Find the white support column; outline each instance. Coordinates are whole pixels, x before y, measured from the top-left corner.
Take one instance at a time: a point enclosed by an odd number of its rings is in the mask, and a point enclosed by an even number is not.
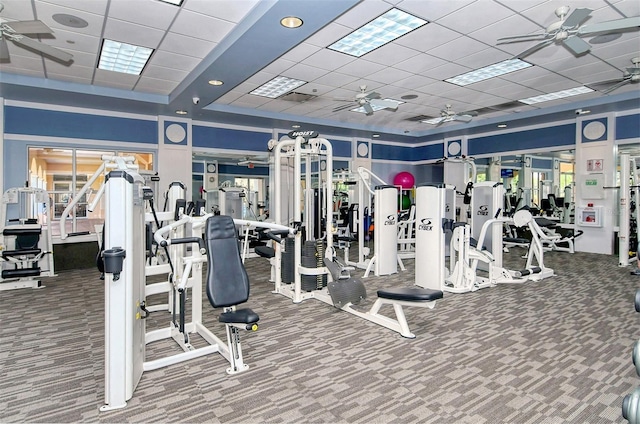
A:
[[[619,266],[629,266],[629,247],[630,225],[630,196],[631,192],[630,183],[630,166],[631,160],[629,154],[622,154],[619,156],[620,176],[619,201],[619,227],[618,234]]]

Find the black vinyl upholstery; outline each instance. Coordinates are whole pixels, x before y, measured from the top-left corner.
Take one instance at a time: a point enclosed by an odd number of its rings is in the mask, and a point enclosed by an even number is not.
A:
[[[205,240],[207,248],[208,269],[207,274],[207,295],[212,307],[224,307],[233,306],[247,301],[249,296],[249,279],[241,260],[236,228],[233,220],[230,216],[220,215],[207,218],[205,229]]]
[[[439,290],[434,290],[417,287],[399,287],[395,288],[391,288],[377,291],[378,297],[392,300],[413,301],[434,301],[443,298],[443,292]]]

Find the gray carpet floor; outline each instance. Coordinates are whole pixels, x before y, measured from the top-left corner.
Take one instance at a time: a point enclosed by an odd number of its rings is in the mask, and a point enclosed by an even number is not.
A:
[[[104,402],[104,287],[94,269],[59,272],[59,276],[45,280],[46,288],[0,292],[0,422],[50,422],[327,423],[600,423],[621,422],[621,399],[640,384],[631,360],[632,347],[640,333],[633,299],[640,277],[629,275],[629,268],[618,268],[616,257],[591,254],[546,253],[545,261],[558,275],[552,278],[520,285],[503,285],[465,294],[446,294],[434,309],[405,308],[409,324],[417,339],[405,339],[394,332],[313,299],[295,305],[287,298],[271,293],[268,261],[258,258],[248,260],[247,267],[253,288],[248,305],[261,315],[259,331],[242,334],[245,361],[252,368],[231,377],[224,372],[228,364],[218,353],[146,373],[125,409],[109,412],[97,411]],[[391,276],[366,278],[369,305],[374,301],[376,288],[413,285],[413,260],[406,260],[407,270]],[[147,346],[147,358],[161,357],[178,349],[170,341],[163,341]],[[217,321],[218,311],[205,304],[205,324],[224,340],[224,329]],[[517,247],[505,256],[505,263],[518,270],[525,263]],[[168,325],[169,314],[155,311],[147,324],[149,329]]]

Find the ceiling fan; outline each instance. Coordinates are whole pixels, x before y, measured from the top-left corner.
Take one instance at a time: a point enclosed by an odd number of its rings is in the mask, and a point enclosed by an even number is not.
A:
[[[448,103],[440,113],[440,117],[421,121],[421,122],[439,126],[447,122],[457,121],[467,123],[471,121],[473,117],[477,116],[477,112],[473,111],[458,114],[452,110],[452,106]]]
[[[255,165],[267,165],[269,164],[269,160],[265,159],[264,157],[254,156],[251,157],[247,156],[238,161],[237,165],[246,165],[250,167],[252,167]]]
[[[537,33],[499,38],[497,45],[511,43],[542,40],[541,42],[515,56],[515,58],[523,58],[553,43],[561,43],[576,56],[584,54],[590,50],[591,45],[579,37],[608,33],[622,32],[640,26],[640,16],[626,18],[587,25],[581,25],[590,15],[593,9],[585,8],[577,8],[567,16],[570,6],[561,6],[554,11],[560,20],[549,25],[543,33]]]
[[[601,91],[603,94],[607,94],[627,84],[632,83],[636,83],[640,81],[640,57],[637,57],[630,59],[634,66],[625,68],[627,69],[623,73],[623,77],[616,79],[597,82],[592,84],[588,84],[589,87],[598,90],[600,90],[596,87],[601,87],[605,89]]]
[[[7,41],[8,40],[29,50],[33,50],[62,62],[70,62],[74,56],[69,53],[59,49],[40,42],[24,34],[52,34],[53,32],[49,27],[40,20],[20,21],[7,21],[0,18],[0,61],[9,62],[10,58]],[[5,6],[0,2],[0,14]]]
[[[371,115],[377,110],[387,109],[388,110],[396,111],[401,102],[385,99],[381,99],[381,95],[375,91],[371,92],[367,92],[367,85],[360,85],[360,93],[356,94],[355,98],[351,99],[335,99],[341,101],[355,102],[358,106],[363,108],[367,116]],[[333,109],[333,112],[337,112],[343,110],[350,109],[354,107],[351,103],[347,105],[339,106]]]

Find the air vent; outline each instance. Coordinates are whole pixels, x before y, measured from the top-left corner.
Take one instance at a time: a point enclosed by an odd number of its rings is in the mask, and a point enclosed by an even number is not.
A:
[[[407,121],[416,122],[435,118],[433,117],[435,116],[421,115],[417,115],[417,116],[406,118]]]
[[[290,92],[280,97],[281,100],[296,102],[302,103],[307,101],[316,97],[315,95],[311,95],[302,93],[294,92]]]

